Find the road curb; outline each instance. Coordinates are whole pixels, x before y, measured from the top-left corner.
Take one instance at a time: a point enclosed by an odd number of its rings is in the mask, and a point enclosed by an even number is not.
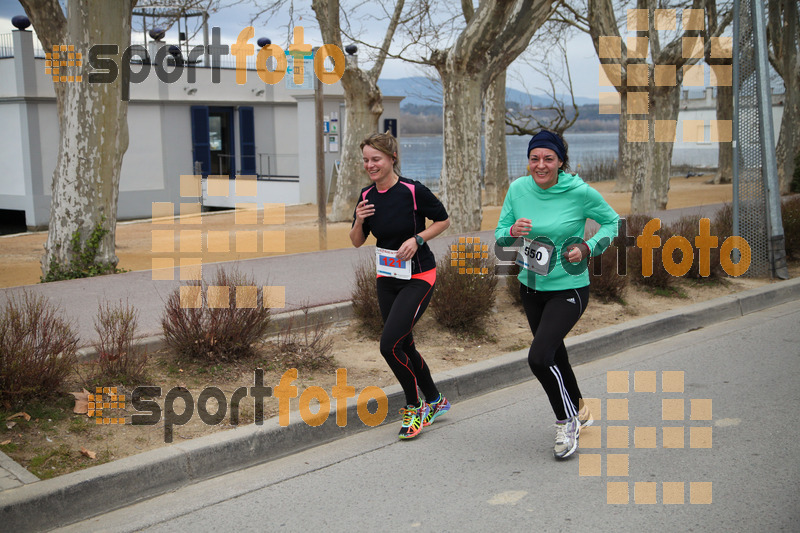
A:
[[[39,531],[62,526],[174,490],[184,485],[283,457],[370,428],[358,418],[356,402],[349,402],[346,427],[337,426],[334,412],[321,426],[312,427],[302,421],[297,410],[290,413],[291,422],[284,427],[274,418],[264,421],[263,426],[251,425],[202,437],[48,480],[40,481],[0,493],[0,524],[12,531]],[[609,327],[566,340],[574,364],[584,363],[632,348],[788,302],[800,299],[800,278],[773,284]],[[454,402],[532,379],[527,363],[527,349],[435,374],[434,378],[444,394]],[[401,388],[396,385],[383,389],[388,398],[388,421],[396,420],[404,400]],[[345,314],[347,305],[337,304]],[[323,313],[335,313],[332,308]]]

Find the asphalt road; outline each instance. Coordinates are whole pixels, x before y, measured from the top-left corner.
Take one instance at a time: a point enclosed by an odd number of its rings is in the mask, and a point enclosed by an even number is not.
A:
[[[160,335],[164,305],[169,295],[181,285],[177,268],[173,281],[152,280],[152,271],[140,271],[92,278],[0,289],[0,306],[13,296],[25,291],[44,295],[62,308],[66,317],[75,325],[83,344],[88,344],[95,338],[94,319],[100,302],[127,302],[138,310],[138,335],[144,337]],[[354,269],[364,258],[374,258],[374,246],[366,246],[359,249],[351,248],[243,260],[235,262],[203,264],[203,276],[210,280],[218,268],[236,266],[240,272],[253,278],[260,285],[285,287],[285,309],[275,309],[276,313],[300,309],[305,305],[312,307],[351,300],[355,277]],[[664,224],[685,215],[713,216],[720,204],[655,212]],[[449,246],[458,236],[436,238],[430,243],[437,259],[449,253]],[[494,231],[469,233],[487,244],[494,244]]]
[[[267,464],[222,476],[68,527],[64,531],[400,531],[796,531],[800,520],[800,441],[794,411],[800,399],[800,300],[581,365],[575,370],[585,397],[599,398],[603,409],[596,429],[583,434],[581,448],[569,461],[557,462],[552,457],[553,432],[551,411],[539,384],[533,381],[461,402],[413,441],[398,442],[396,424],[383,426]],[[608,387],[627,383],[629,392],[608,392]],[[652,434],[656,448],[643,448]],[[626,446],[618,437],[628,431],[629,441]],[[624,418],[627,403],[627,420],[607,421],[606,417]],[[607,503],[617,497],[628,503]]]

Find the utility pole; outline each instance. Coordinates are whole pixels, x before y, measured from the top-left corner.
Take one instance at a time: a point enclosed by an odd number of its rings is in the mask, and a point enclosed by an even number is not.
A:
[[[323,147],[323,143],[325,140],[324,125],[323,98],[323,85],[314,72],[308,74],[314,75],[315,91],[315,118],[316,140],[317,185],[318,222],[319,234],[319,250],[327,250],[327,215],[326,211],[327,193],[325,185],[325,165]],[[314,54],[320,49],[315,47]]]

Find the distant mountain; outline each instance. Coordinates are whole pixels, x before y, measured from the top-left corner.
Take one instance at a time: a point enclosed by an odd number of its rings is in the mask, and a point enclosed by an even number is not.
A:
[[[426,108],[432,106],[440,108],[442,104],[441,86],[438,80],[433,80],[420,76],[395,79],[379,79],[378,84],[383,94],[405,97],[401,104],[401,109],[411,106],[418,108]],[[538,95],[531,95],[512,88],[506,88],[506,99],[508,103],[514,102],[525,105],[543,106],[549,104],[551,100],[548,96]],[[575,97],[576,103],[580,105],[598,103],[597,99],[581,97]],[[560,99],[569,100],[569,95],[558,95]]]

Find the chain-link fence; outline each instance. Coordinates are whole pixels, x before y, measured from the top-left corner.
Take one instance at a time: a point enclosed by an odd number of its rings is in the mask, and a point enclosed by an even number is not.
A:
[[[770,191],[769,186],[777,187],[777,176],[772,176],[768,166],[775,165],[775,157],[768,75],[766,71],[766,39],[759,34],[763,32],[764,16],[763,5],[755,5],[760,0],[737,0],[734,4],[734,67],[733,71],[734,97],[734,121],[733,128],[734,150],[734,233],[744,238],[749,245],[751,252],[751,262],[746,275],[753,276],[781,275],[780,270],[781,261],[785,270],[785,257],[783,253],[783,232],[780,220],[780,203],[775,191]]]

